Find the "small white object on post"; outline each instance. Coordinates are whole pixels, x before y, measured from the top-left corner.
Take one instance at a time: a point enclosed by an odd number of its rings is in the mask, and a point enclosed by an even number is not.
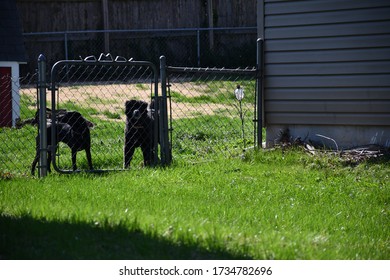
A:
[[[237,87],[234,92],[237,100],[241,102],[244,97],[244,90],[239,86],[241,85],[237,85]]]
[[[239,110],[239,116],[241,120],[242,137],[243,141],[243,151],[245,152],[246,147],[245,134],[244,119],[244,115],[242,105],[242,101],[244,97],[244,92],[243,88],[241,88],[239,84],[238,84],[234,92],[235,96],[239,103],[238,112]]]

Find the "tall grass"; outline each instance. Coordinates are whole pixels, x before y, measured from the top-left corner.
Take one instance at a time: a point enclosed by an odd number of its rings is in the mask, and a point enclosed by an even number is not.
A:
[[[193,164],[175,164],[168,168],[143,168],[125,172],[102,174],[51,175],[43,179],[17,178],[0,181],[0,254],[2,258],[116,259],[191,259],[202,258],[307,259],[390,259],[389,239],[390,163],[386,162],[364,163],[352,168],[333,157],[312,157],[298,150],[284,152],[274,151],[248,153],[244,159],[222,157],[213,161]]]

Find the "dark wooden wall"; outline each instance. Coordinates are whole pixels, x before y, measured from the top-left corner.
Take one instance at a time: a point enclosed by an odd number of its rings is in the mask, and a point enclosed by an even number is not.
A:
[[[256,0],[235,0],[229,1],[215,0],[16,0],[22,21],[24,32],[42,32],[104,29],[104,12],[108,12],[108,25],[105,26],[111,29],[149,29],[172,28],[186,28],[209,27],[210,23],[208,19],[209,11],[208,1],[212,2],[212,26],[217,27],[239,27],[256,26]],[[106,9],[103,8],[106,1]]]
[[[64,59],[77,59],[81,56],[96,55],[109,52],[114,54],[137,59],[156,61],[160,55],[165,54],[170,62],[177,65],[198,66],[226,66],[253,66],[255,63],[256,29],[233,32],[225,31],[202,31],[198,37],[196,31],[180,32],[150,32],[150,30],[163,29],[222,27],[256,27],[256,6],[257,0],[234,0],[230,1],[214,0],[16,0],[24,33],[24,40],[28,57],[28,64],[21,73],[34,71],[37,58],[41,53],[45,55],[49,64]],[[89,30],[128,30],[132,32],[119,32],[101,33],[95,32],[75,33],[69,31],[85,31]],[[134,30],[149,30],[149,32],[134,32]],[[201,59],[197,53],[197,47],[201,48],[200,53]],[[57,34],[44,32],[58,32]]]

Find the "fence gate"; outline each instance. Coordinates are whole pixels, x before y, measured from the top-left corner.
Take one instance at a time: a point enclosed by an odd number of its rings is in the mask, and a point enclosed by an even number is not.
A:
[[[158,72],[154,64],[146,61],[135,61],[119,57],[114,58],[110,55],[102,55],[98,58],[92,56],[78,60],[66,60],[55,63],[51,70],[51,83],[49,88],[51,92],[46,103],[51,104],[44,114],[40,114],[41,126],[40,133],[42,141],[47,137],[47,150],[41,145],[40,165],[42,170],[46,166],[50,167],[50,163],[45,162],[45,152],[52,154],[51,159],[55,170],[62,173],[74,172],[71,149],[71,145],[84,150],[77,152],[77,170],[85,170],[95,172],[110,170],[124,170],[124,159],[131,149],[124,149],[125,139],[126,113],[130,114],[132,118],[127,139],[131,146],[137,147],[131,160],[131,167],[144,165],[144,155],[149,160],[145,163],[152,166],[158,164],[158,137],[162,137],[163,132],[157,131],[164,126],[159,125],[158,113],[162,98],[158,96]],[[125,109],[125,103],[129,100],[141,100],[150,104],[154,99],[153,110],[148,106],[148,120],[152,117],[154,121],[139,121],[145,117],[143,109],[138,108],[138,102],[132,109]],[[85,124],[89,127],[92,168],[89,163],[89,158],[85,144],[89,141],[88,136],[85,132]],[[48,118],[48,136],[42,136],[45,132],[46,124],[44,117]],[[41,108],[47,108],[42,97],[39,103]],[[84,130],[76,129],[76,125],[84,125]],[[68,114],[78,112],[85,119],[84,124],[80,115]],[[72,132],[68,131],[69,125],[73,127]],[[147,148],[151,146],[151,151]]]

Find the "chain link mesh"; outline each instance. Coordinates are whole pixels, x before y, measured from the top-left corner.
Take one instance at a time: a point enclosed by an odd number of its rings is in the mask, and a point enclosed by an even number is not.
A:
[[[37,74],[29,75],[19,79],[9,76],[2,76],[0,79],[0,86],[2,93],[0,112],[0,116],[9,116],[9,122],[0,126],[0,178],[6,178],[12,174],[26,175],[29,172],[33,158],[35,154],[35,138],[37,134],[37,127],[30,125],[23,126],[21,120],[30,120],[35,117],[36,107],[36,99],[37,93],[36,84]],[[17,97],[12,99],[4,98],[6,90],[10,93],[10,97]],[[11,103],[11,106],[6,106],[5,103],[8,99]],[[11,88],[7,88],[6,83],[11,83]]]
[[[255,118],[255,72],[246,75],[239,69],[229,72],[218,73],[219,70],[194,68],[184,68],[179,72],[175,70],[169,71],[169,86],[171,126],[172,130],[171,134],[174,159],[181,161],[189,161],[193,162],[205,160],[210,160],[219,155],[227,157],[242,155],[243,151],[255,145],[255,128],[253,122]],[[236,98],[235,91],[238,85],[244,92],[244,97],[241,101]]]
[[[211,160],[218,156],[229,157],[241,156],[244,150],[256,145],[254,120],[256,115],[256,71],[252,69],[215,69],[167,67],[168,85],[168,113],[173,162],[184,163]],[[111,170],[122,170],[124,162],[125,127],[126,125],[125,102],[129,100],[142,100],[149,103],[153,100],[155,87],[154,80],[155,71],[146,65],[125,66],[88,63],[84,65],[74,64],[70,61],[56,68],[53,84],[48,86],[47,103],[49,108],[54,97],[56,108],[69,111],[77,111],[86,119],[95,125],[91,130],[91,150],[94,169]],[[38,129],[33,120],[37,111],[37,75],[33,74],[17,80],[11,80],[19,90],[20,100],[12,107],[18,117],[14,124],[0,128],[0,170],[1,178],[17,175],[28,175],[31,171],[31,166],[36,150],[36,138]],[[56,153],[57,165],[60,170],[72,170],[71,151],[65,143],[59,143]],[[136,149],[130,168],[138,168],[144,166],[142,149]],[[82,151],[77,154],[77,168],[83,170],[89,170],[86,154]],[[238,85],[245,95],[242,100],[237,100],[236,92]],[[5,106],[0,106],[0,114],[5,114]],[[50,92],[52,86],[56,89]],[[2,81],[7,77],[2,77]]]

